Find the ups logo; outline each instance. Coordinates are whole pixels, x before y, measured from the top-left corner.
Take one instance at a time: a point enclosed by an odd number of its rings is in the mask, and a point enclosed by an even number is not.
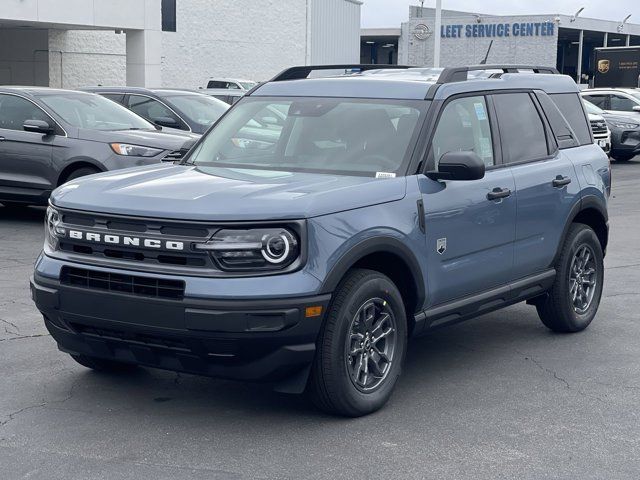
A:
[[[610,61],[608,60],[599,60],[598,63],[598,71],[603,74],[606,74],[610,69]]]

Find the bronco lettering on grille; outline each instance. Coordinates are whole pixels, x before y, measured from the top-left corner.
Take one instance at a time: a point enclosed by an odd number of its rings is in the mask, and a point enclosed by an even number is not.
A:
[[[103,234],[91,232],[86,232],[75,230],[68,230],[68,238],[72,239],[105,244],[110,245],[141,247],[153,249],[162,249],[178,251],[184,250],[184,242],[174,241],[167,241],[156,239],[135,237],[107,234]]]

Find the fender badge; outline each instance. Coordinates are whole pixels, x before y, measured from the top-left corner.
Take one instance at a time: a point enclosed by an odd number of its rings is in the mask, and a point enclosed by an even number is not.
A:
[[[440,238],[442,239],[437,239],[436,249],[437,253],[441,255],[445,253],[447,246],[447,239],[445,238]]]

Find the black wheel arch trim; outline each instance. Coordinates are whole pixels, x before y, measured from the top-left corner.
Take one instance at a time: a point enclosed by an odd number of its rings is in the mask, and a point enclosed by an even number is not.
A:
[[[571,210],[561,236],[554,258],[550,267],[556,264],[557,260],[559,257],[570,227],[578,215],[582,212],[589,209],[594,209],[602,216],[607,227],[607,237],[608,235],[608,213],[603,201],[595,195],[589,194],[582,197],[580,201],[575,203]],[[603,254],[606,253],[603,248]]]
[[[64,167],[57,173],[56,184],[55,186],[60,186],[63,179],[69,176],[71,172],[81,168],[94,168],[100,172],[104,172],[108,170],[102,163],[95,159],[90,157],[81,156],[69,159],[66,161]]]
[[[425,284],[423,274],[416,257],[409,247],[396,238],[389,236],[379,236],[361,241],[352,247],[339,259],[325,278],[320,289],[319,293],[324,294],[334,292],[344,275],[360,260],[371,254],[382,253],[394,255],[402,259],[409,269],[416,288],[416,311],[421,311],[424,305],[426,294]],[[413,312],[406,312],[410,314]]]

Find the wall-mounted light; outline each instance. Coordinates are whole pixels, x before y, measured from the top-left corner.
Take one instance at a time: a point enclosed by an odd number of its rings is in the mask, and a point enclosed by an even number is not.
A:
[[[571,23],[575,22],[578,17],[582,12],[585,8],[586,7],[582,7],[571,17],[570,21]]]
[[[625,17],[625,18],[622,22],[617,28],[618,32],[621,33],[624,31],[625,25],[629,19],[632,15],[630,14]]]

